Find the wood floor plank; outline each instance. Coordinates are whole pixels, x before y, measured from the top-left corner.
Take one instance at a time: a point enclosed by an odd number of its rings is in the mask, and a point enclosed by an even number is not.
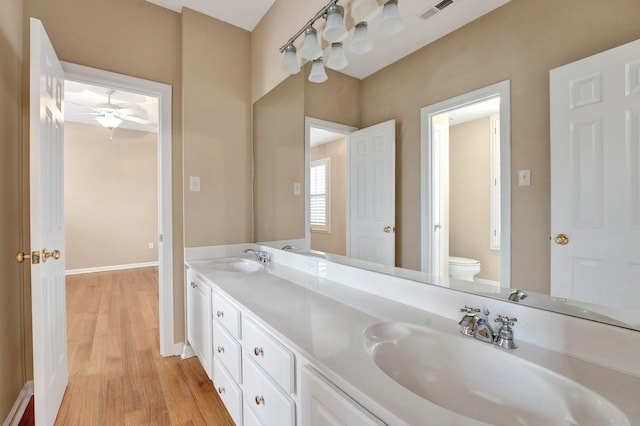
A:
[[[67,276],[67,302],[69,367],[70,375],[69,383],[55,425],[180,425],[189,426],[212,425],[228,426],[234,424],[196,357],[184,360],[178,357],[163,358],[159,355],[158,282],[157,268],[143,268],[129,270]]]

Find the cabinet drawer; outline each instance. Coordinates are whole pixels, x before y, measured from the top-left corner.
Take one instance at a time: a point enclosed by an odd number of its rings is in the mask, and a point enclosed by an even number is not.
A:
[[[293,353],[287,349],[265,330],[250,319],[244,317],[243,322],[244,335],[243,340],[243,348],[246,355],[258,363],[283,390],[288,393],[295,393],[295,382],[294,378],[295,358]]]
[[[236,307],[224,296],[217,291],[213,296],[213,315],[225,328],[234,338],[239,339],[241,338],[241,319],[240,310]]]
[[[238,342],[216,321],[214,321],[213,326],[214,344],[213,353],[215,358],[224,365],[235,381],[237,383],[242,383],[241,368],[241,348]]]
[[[233,381],[228,373],[218,360],[214,358],[213,366],[214,365],[215,388],[236,425],[242,425],[242,393],[240,389]]]
[[[258,365],[250,358],[245,354],[243,357],[244,403],[249,406],[261,424],[266,425],[291,426],[295,425],[295,402],[287,395],[271,380],[263,373]]]

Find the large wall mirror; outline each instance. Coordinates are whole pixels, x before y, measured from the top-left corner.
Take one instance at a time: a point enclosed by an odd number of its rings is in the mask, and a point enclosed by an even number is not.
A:
[[[353,224],[349,186],[354,176],[348,166],[350,153],[347,142],[353,132],[393,120],[395,131],[393,185],[394,224],[382,224],[393,228],[393,265],[415,280],[438,281],[453,288],[494,297],[521,299],[518,303],[633,329],[640,330],[640,237],[632,220],[624,234],[633,236],[623,253],[624,262],[612,272],[603,268],[597,257],[581,250],[568,261],[574,268],[563,274],[570,288],[557,289],[552,276],[563,247],[603,246],[604,233],[592,242],[572,238],[578,231],[556,225],[552,216],[552,195],[555,176],[552,170],[552,146],[558,113],[553,113],[553,70],[640,38],[640,29],[629,16],[640,12],[640,5],[620,0],[616,14],[607,5],[575,0],[552,4],[557,13],[547,14],[538,2],[513,0],[365,78],[327,70],[329,79],[320,85],[308,81],[309,66],[291,76],[254,104],[254,240],[281,249],[286,246],[308,255],[321,256],[382,271],[370,257],[363,262],[352,262],[349,234]],[[598,184],[599,168],[588,168],[596,159],[587,156],[589,146],[599,147],[598,126],[587,128],[578,126],[580,158],[567,161],[584,188]],[[636,113],[640,108],[640,94],[630,90],[626,96],[629,130],[623,138],[632,151],[618,168],[637,165],[637,151]],[[507,82],[506,97],[490,95],[432,114],[425,126],[425,109],[497,85]],[[582,192],[580,201],[583,228],[601,216],[591,214],[610,201]],[[429,141],[430,157],[425,157],[425,134],[446,137],[449,161],[434,167],[433,140]],[[461,259],[463,270],[476,270],[466,260],[479,262],[479,270],[467,281],[435,280],[426,273],[445,277],[458,270],[457,258]],[[599,82],[587,82],[575,93],[585,105],[596,102]],[[629,200],[639,199],[633,188],[640,187],[637,168],[627,174]],[[323,225],[318,210],[320,203],[330,204],[331,220]],[[449,235],[440,243],[432,236],[449,221]],[[571,96],[570,82],[557,90]],[[621,67],[632,70],[639,56]],[[328,175],[332,181],[323,187],[318,183]],[[436,198],[438,187],[449,196]],[[431,216],[436,210],[444,213],[441,219]],[[462,0],[449,7],[466,7]],[[623,284],[611,287],[613,277]],[[339,131],[331,133],[332,122]]]

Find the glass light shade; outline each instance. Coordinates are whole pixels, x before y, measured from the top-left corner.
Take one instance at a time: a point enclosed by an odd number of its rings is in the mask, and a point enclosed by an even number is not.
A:
[[[378,28],[380,32],[384,35],[388,36],[396,34],[400,32],[403,28],[404,24],[400,15],[397,0],[390,0],[385,3],[383,8],[382,15]]]
[[[331,50],[328,58],[326,64],[327,67],[336,70],[340,70],[344,68],[348,65],[348,61],[346,57],[342,42],[332,43]]]
[[[322,58],[317,59],[313,60],[312,67],[309,76],[309,81],[316,83],[321,83],[327,80],[328,77],[325,71]]]
[[[368,37],[368,27],[366,22],[361,22],[356,25],[354,32],[353,38],[350,45],[350,50],[354,53],[360,55],[365,54],[372,50],[373,44]]]
[[[282,70],[286,73],[291,75],[298,73],[301,69],[297,58],[295,46],[289,44],[285,49],[283,61],[282,66]]]
[[[323,38],[331,43],[339,42],[345,39],[348,34],[344,23],[343,12],[344,14],[342,6],[332,5],[327,12],[327,22],[323,32]]]
[[[103,127],[110,128],[117,128],[121,123],[122,125],[123,120],[115,115],[107,112],[103,116],[99,116],[95,118]]]
[[[375,0],[356,0],[354,7],[352,9],[352,16],[356,22],[365,21],[369,22],[379,14],[380,8],[378,4]]]
[[[301,57],[310,61],[316,59],[321,56],[322,52],[321,48],[319,44],[316,30],[312,27],[310,27],[305,30],[305,36],[301,50]]]

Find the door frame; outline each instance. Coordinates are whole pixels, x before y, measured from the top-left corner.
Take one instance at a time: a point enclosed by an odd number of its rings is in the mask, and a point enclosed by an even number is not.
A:
[[[158,126],[158,207],[159,242],[158,246],[159,260],[159,316],[160,354],[164,357],[181,354],[183,344],[174,342],[174,314],[173,279],[174,273],[173,250],[172,168],[172,89],[171,85],[138,78],[71,63],[61,61],[65,75],[65,79],[87,84],[111,87],[115,89],[137,93],[158,98],[159,119]]]
[[[421,128],[421,270],[428,273],[432,271],[430,248],[432,243],[433,215],[433,203],[430,196],[432,181],[432,156],[431,151],[432,117],[445,112],[470,104],[498,96],[500,97],[500,164],[501,176],[500,180],[501,198],[501,222],[500,287],[510,288],[511,273],[510,269],[511,253],[511,164],[510,141],[511,137],[510,128],[510,79],[460,95],[453,98],[424,107],[420,109]]]
[[[311,148],[310,144],[311,140],[310,131],[311,127],[321,129],[344,135],[346,138],[346,189],[347,199],[349,199],[350,177],[349,165],[350,163],[350,136],[352,132],[358,130],[356,127],[305,116],[305,176],[305,206],[304,210],[305,218],[305,249],[310,251],[311,247],[310,216],[310,161]],[[350,210],[349,201],[346,204],[346,226],[345,230],[346,234],[346,255],[350,256],[349,250],[350,226]]]

